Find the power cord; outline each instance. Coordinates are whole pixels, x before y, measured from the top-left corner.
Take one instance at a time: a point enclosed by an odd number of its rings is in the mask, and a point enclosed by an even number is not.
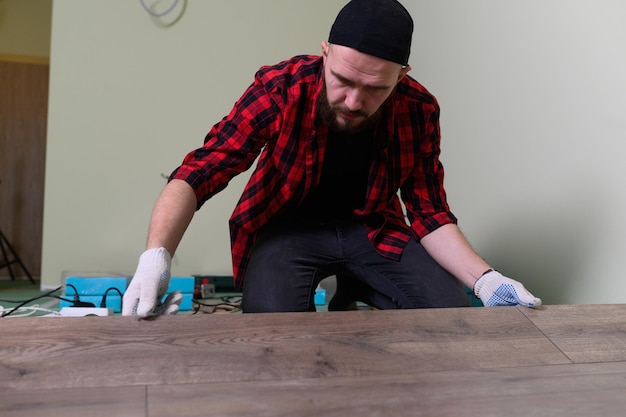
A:
[[[72,302],[73,303],[71,307],[88,307],[92,308],[96,305],[90,302],[84,302],[80,301],[79,293],[74,285],[66,283],[66,287],[71,287],[74,291],[74,298]]]
[[[45,297],[51,297],[58,298],[58,296],[54,296],[53,293],[60,290],[63,287],[61,286],[55,289],[50,291],[46,293],[30,299],[22,301],[18,301],[19,304],[15,307],[9,310],[2,313],[1,317],[6,317],[14,313],[29,303]],[[10,302],[14,302],[16,301],[0,300],[1,301]]]
[[[44,294],[25,300],[10,300],[0,299],[0,302],[15,303],[20,303],[12,309],[6,309],[0,305],[0,317],[6,317],[12,315],[15,317],[21,317],[30,315],[37,311],[47,312],[51,314],[59,314],[57,312],[40,307],[36,305],[26,307],[31,312],[17,316],[15,313],[21,310],[24,311],[25,305],[42,298],[48,297],[57,299],[73,304],[69,307],[82,307],[95,308],[95,303],[81,301],[78,290],[74,285],[66,283],[66,287],[72,288],[74,292],[73,299],[66,298],[52,294],[64,288],[60,286]],[[115,291],[120,295],[121,301],[123,298],[123,294],[118,288],[112,287],[106,290],[103,296],[100,304],[100,308],[106,308],[106,302],[107,296],[110,291]]]
[[[7,317],[8,319],[12,318],[16,318],[25,317],[31,316],[38,312],[43,313],[48,313],[42,316],[59,316],[61,315],[59,311],[49,309],[36,304],[33,305],[18,307],[17,312],[11,312],[11,315]],[[0,314],[6,309],[0,305]]]
[[[95,304],[90,302],[86,302],[80,301],[79,295],[77,290],[75,286],[71,284],[65,284],[73,289],[75,293],[73,301],[69,301],[73,303],[70,307],[84,307],[95,308]],[[121,303],[123,299],[123,294],[117,287],[111,287],[107,289],[102,297],[101,302],[99,306],[101,308],[107,308],[107,296],[110,291],[115,291],[119,294]],[[63,300],[68,301],[70,300]]]
[[[140,0],[140,2],[145,11],[155,17],[162,17],[170,13],[175,8],[179,1],[180,0],[173,0],[173,1],[169,7],[169,8],[164,11],[160,13],[155,12],[149,7],[145,4],[145,0]]]
[[[119,289],[115,287],[111,287],[106,290],[102,298],[101,305],[100,303],[100,308],[106,308],[106,298],[109,292],[110,291],[115,290],[120,296],[121,303],[123,300],[123,295]]]

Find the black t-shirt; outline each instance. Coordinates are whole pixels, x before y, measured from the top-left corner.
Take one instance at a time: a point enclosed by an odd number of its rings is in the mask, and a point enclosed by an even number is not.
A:
[[[350,217],[353,210],[364,206],[367,188],[369,169],[371,163],[373,134],[372,129],[356,134],[345,134],[330,132],[327,142],[326,151],[320,182],[317,186],[313,188],[301,206],[296,209],[296,213],[310,218],[319,218],[326,219],[331,218],[342,219]]]

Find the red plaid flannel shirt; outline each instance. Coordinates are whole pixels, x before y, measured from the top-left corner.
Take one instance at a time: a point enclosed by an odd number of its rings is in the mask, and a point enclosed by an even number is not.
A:
[[[248,169],[259,155],[258,162],[230,219],[231,243],[234,279],[237,288],[242,288],[247,262],[257,231],[286,206],[300,203],[320,179],[327,136],[327,126],[315,120],[316,101],[323,86],[321,56],[299,56],[272,66],[263,67],[257,73],[253,83],[236,103],[231,112],[210,130],[202,147],[190,152],[169,178],[186,180],[196,192],[199,209],[205,201],[223,189],[234,176]],[[443,185],[443,168],[440,162],[439,106],[434,96],[416,81],[407,76],[399,84],[391,99],[385,103],[381,122],[375,131],[378,154],[371,167],[365,206],[354,213],[357,218],[362,218],[371,241],[380,255],[393,259],[399,259],[406,244],[412,236],[419,239],[446,223],[455,223],[456,219],[449,209]],[[402,211],[398,190],[406,207],[410,228]]]

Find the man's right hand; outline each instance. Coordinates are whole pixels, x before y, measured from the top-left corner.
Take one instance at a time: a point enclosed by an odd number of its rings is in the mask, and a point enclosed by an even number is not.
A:
[[[168,251],[164,247],[147,250],[140,256],[138,266],[133,278],[124,295],[122,313],[125,317],[131,315],[143,318],[165,314],[177,314],[183,295],[178,291],[172,292],[165,300],[161,301],[167,291],[170,279],[171,257]]]

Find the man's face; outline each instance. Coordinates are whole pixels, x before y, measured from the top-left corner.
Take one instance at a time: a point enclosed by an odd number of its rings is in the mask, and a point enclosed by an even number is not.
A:
[[[408,71],[410,67],[403,68],[400,64],[395,63],[357,51],[357,50],[339,45],[332,45],[322,42],[324,65],[324,76],[325,86],[320,105],[321,116],[326,120],[331,129],[348,133],[356,132],[372,124],[384,102],[388,99],[397,84]]]

